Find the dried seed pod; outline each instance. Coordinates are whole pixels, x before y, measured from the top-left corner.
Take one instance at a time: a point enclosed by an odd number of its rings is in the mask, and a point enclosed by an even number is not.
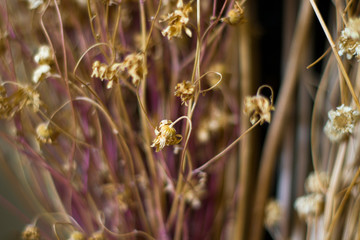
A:
[[[325,198],[324,200],[324,195],[319,193],[311,193],[311,194],[300,197],[296,199],[294,206],[300,217],[306,220],[306,221],[310,221],[323,213]]]
[[[22,240],[40,240],[40,234],[39,229],[35,226],[31,224],[30,224],[26,226],[22,233]]]
[[[263,124],[264,122],[265,121],[269,123],[271,122],[271,112],[275,109],[272,103],[272,96],[270,97],[270,101],[265,97],[259,94],[259,92],[264,86],[260,88],[259,89],[257,95],[250,97],[249,96],[245,98],[245,103],[244,112],[245,114],[250,116],[250,122],[253,124],[260,120],[260,124]],[[270,87],[268,88],[272,91]]]
[[[221,19],[221,21],[231,25],[234,25],[245,22],[244,10],[241,4],[236,1],[233,9],[231,9],[226,17]]]
[[[153,144],[150,146],[156,148],[156,152],[160,151],[166,146],[175,145],[179,143],[182,139],[182,137],[180,134],[176,134],[176,131],[171,124],[173,122],[169,120],[162,120],[159,125],[155,130],[155,133],[156,137],[153,141]]]
[[[189,81],[183,81],[182,83],[178,83],[175,88],[175,92],[174,95],[181,98],[182,104],[185,104],[187,107],[187,101],[191,100],[194,96],[195,90],[195,84],[194,84]]]
[[[312,172],[307,178],[305,184],[305,190],[310,193],[322,193],[328,189],[329,183],[330,180],[328,174],[325,172]]]

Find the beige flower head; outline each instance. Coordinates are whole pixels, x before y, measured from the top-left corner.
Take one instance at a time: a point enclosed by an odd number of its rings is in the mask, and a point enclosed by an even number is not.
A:
[[[257,93],[257,95],[250,97],[249,96],[245,98],[245,104],[244,113],[249,116],[250,116],[250,122],[253,124],[260,120],[260,124],[263,124],[264,122],[265,121],[269,123],[271,122],[271,111],[275,110],[275,109],[272,102],[272,97],[273,93],[270,97],[270,100],[264,96],[260,95],[260,91],[263,87],[267,87],[272,91],[271,87],[265,85],[265,86],[260,87]]]
[[[345,56],[350,60],[353,56],[360,60],[360,18],[351,18],[348,23],[346,27],[341,31],[341,34],[339,38],[338,47],[339,48],[338,52],[340,56],[346,55]]]
[[[50,122],[43,122],[38,125],[36,129],[36,139],[41,143],[47,144],[45,143],[51,144],[57,136],[57,132],[50,128],[49,123]]]
[[[192,37],[192,34],[190,29],[186,27],[189,21],[189,14],[192,12],[191,1],[185,5],[184,4],[182,0],[178,0],[177,7],[177,8],[174,12],[170,13],[159,22],[168,22],[168,26],[161,32],[163,36],[165,36],[170,40],[174,37],[178,37],[178,38],[182,37],[182,32],[184,28],[185,33],[190,37]]]
[[[343,140],[351,134],[353,133],[355,125],[359,119],[360,118],[360,114],[358,111],[354,110],[350,107],[343,104],[334,111],[335,110],[330,110],[328,113],[329,120],[327,122],[324,128],[325,133],[332,142],[338,142]]]
[[[178,83],[175,88],[175,92],[174,95],[181,98],[182,104],[185,104],[187,107],[187,101],[191,100],[193,98],[195,91],[195,84],[194,84],[189,81],[183,81],[182,83]]]
[[[230,25],[235,25],[239,23],[243,23],[245,22],[244,9],[241,4],[237,1],[235,1],[234,8],[229,11],[228,15],[224,18],[221,19],[221,21],[226,23]]]
[[[31,224],[30,224],[26,226],[22,233],[22,240],[40,240],[40,234],[39,229],[35,226]]]
[[[161,151],[165,146],[175,145],[179,143],[182,139],[182,137],[180,134],[176,134],[176,130],[175,129],[172,125],[172,121],[168,120],[162,120],[159,125],[155,130],[155,134],[156,136],[151,147],[155,147],[157,152]]]
[[[273,199],[271,200],[269,200],[265,207],[265,214],[264,223],[267,228],[271,228],[274,227],[279,224],[280,220],[281,220],[282,214],[281,208],[279,202]]]
[[[300,218],[307,220],[305,221],[310,221],[316,217],[322,214],[324,209],[324,204],[325,198],[324,200],[324,195],[319,193],[311,193],[311,194],[303,196],[300,197],[296,199],[294,206]]]
[[[70,238],[67,239],[69,240],[85,240],[85,236],[82,232],[76,231],[75,231],[71,233]]]
[[[104,63],[100,63],[99,61],[95,61],[92,66],[93,71],[91,75],[91,77],[101,78],[101,81],[107,80],[106,88],[108,89],[112,88],[113,84],[118,81],[118,71],[120,67],[121,64],[119,63],[115,63],[109,66],[108,65]]]
[[[328,188],[330,179],[329,178],[328,174],[325,172],[312,172],[307,178],[305,182],[305,190],[309,193],[324,193]]]
[[[43,80],[49,75],[51,71],[51,67],[49,65],[45,64],[38,66],[33,73],[32,78],[32,79],[34,83],[38,83],[38,82]]]

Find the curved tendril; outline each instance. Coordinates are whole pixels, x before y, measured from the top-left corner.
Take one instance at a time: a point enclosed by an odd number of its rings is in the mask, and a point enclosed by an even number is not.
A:
[[[260,95],[261,90],[265,88],[267,88],[271,91],[271,95],[269,97],[271,106],[273,106],[273,99],[274,93],[272,87],[268,85],[263,85],[259,87],[257,91],[257,95]]]
[[[199,93],[205,94],[204,93],[209,91],[216,87],[221,82],[223,78],[222,74],[218,72],[214,71],[209,71],[207,72],[198,78],[194,83],[195,84],[196,84],[203,78],[207,75],[211,73],[218,74],[216,75],[220,76],[220,78],[214,85],[206,89],[202,90],[200,89]]]

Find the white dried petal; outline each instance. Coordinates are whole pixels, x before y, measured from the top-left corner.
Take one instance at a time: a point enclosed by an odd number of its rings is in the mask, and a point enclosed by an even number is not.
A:
[[[33,73],[32,79],[34,83],[36,83],[44,79],[44,77],[48,74],[49,74],[51,69],[49,65],[47,65],[43,64],[45,65],[40,65],[37,67]]]

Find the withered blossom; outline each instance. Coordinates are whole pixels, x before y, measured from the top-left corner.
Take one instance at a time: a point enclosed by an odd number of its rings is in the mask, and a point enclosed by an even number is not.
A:
[[[236,24],[245,22],[244,10],[242,6],[239,2],[235,1],[234,8],[230,10],[227,16],[221,19],[221,21],[226,23],[230,25],[236,25]]]
[[[199,180],[192,180],[190,185],[189,183],[187,191],[185,191],[184,196],[186,202],[190,204],[190,206],[194,209],[199,209],[201,206],[201,199],[203,198],[206,193],[206,189],[207,175],[204,171],[199,174]]]
[[[36,139],[41,143],[47,143],[51,144],[53,142],[57,135],[57,132],[52,129],[49,125],[49,122],[43,122],[38,125],[36,129]]]
[[[179,143],[182,139],[182,138],[181,134],[176,134],[176,130],[171,125],[172,121],[170,120],[162,120],[159,125],[155,130],[155,134],[156,136],[151,147],[155,147],[157,152],[161,151],[165,146],[175,145]]]
[[[274,107],[267,98],[261,95],[257,94],[256,96],[252,96],[252,97],[247,96],[245,99],[245,105],[244,112],[245,114],[250,116],[250,120],[251,124],[255,124],[256,122],[260,120],[260,124],[263,124],[265,121],[269,123],[271,122],[271,111],[275,109]]]
[[[176,85],[174,95],[181,98],[182,104],[185,104],[187,107],[187,101],[191,100],[194,96],[195,90],[195,84],[190,82],[191,81],[184,81],[181,83],[179,83]]]
[[[274,227],[279,224],[282,216],[282,211],[279,202],[276,200],[273,199],[268,201],[265,207],[265,212],[264,223],[266,227],[270,228]]]
[[[144,73],[143,64],[144,55],[141,53],[133,53],[128,55],[127,55],[123,62],[119,65],[119,67],[120,71],[124,73],[125,71],[129,75],[132,80],[133,85],[137,87],[139,85],[140,81],[141,80]]]
[[[305,188],[307,192],[312,193],[322,193],[327,190],[330,180],[329,175],[325,172],[312,172],[307,178],[305,182]]]
[[[174,37],[178,37],[178,38],[182,37],[182,32],[184,28],[185,33],[190,37],[192,37],[192,34],[190,29],[186,27],[189,21],[189,14],[192,12],[191,1],[185,5],[184,4],[182,0],[178,0],[177,4],[177,8],[174,12],[168,13],[168,15],[164,17],[159,21],[162,22],[168,22],[168,26],[161,32],[163,36],[165,36],[170,40]]]

